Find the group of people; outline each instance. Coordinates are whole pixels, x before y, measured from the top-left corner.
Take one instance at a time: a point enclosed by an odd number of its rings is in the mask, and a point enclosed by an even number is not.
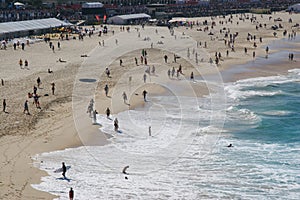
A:
[[[29,65],[28,59],[27,61],[25,58],[24,64],[24,68],[23,67],[23,61],[21,58],[19,61],[20,68],[22,69],[27,68],[25,69],[29,69],[28,65]]]
[[[183,73],[181,63],[176,71],[174,66],[173,68],[172,66],[172,69],[168,69],[167,73],[169,78],[173,78],[175,76],[175,72],[176,72],[176,76],[178,79],[180,74],[183,75],[185,75]]]

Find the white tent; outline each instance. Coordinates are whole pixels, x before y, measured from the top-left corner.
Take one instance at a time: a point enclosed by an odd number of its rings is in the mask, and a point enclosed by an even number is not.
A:
[[[108,19],[108,23],[113,24],[118,24],[120,25],[129,24],[134,21],[147,21],[152,17],[144,13],[139,13],[137,14],[120,15],[119,15],[111,17]]]
[[[16,2],[15,1],[14,6],[24,6],[26,5],[20,2]]]
[[[173,19],[169,20],[169,23],[180,22],[187,22],[188,21],[187,18],[171,18]]]
[[[104,5],[102,3],[98,2],[86,2],[88,3],[83,3],[82,6],[82,8],[102,8]]]

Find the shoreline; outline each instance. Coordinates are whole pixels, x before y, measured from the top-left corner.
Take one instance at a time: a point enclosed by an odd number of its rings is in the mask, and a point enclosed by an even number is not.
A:
[[[46,152],[81,146],[82,144],[77,134],[76,127],[75,129],[72,115],[63,117],[64,116],[60,116],[64,109],[71,109],[70,100],[69,102],[60,104],[54,106],[50,106],[49,109],[46,109],[45,113],[51,110],[55,110],[57,106],[57,113],[58,117],[53,125],[54,130],[44,133],[39,133],[38,136],[35,136],[36,133],[45,131],[44,124],[48,124],[47,118],[39,120],[35,126],[34,134],[28,134],[29,136],[24,137],[19,135],[15,136],[7,135],[9,136],[2,136],[1,144],[2,143],[6,144],[0,149],[4,151],[2,152],[11,151],[7,145],[12,145],[9,139],[16,137],[19,142],[22,141],[22,145],[30,144],[30,148],[21,154],[25,159],[20,160],[15,158],[17,162],[26,163],[33,163],[30,156],[38,154],[44,152]],[[37,168],[30,166],[25,173],[34,174],[34,176],[23,182],[26,182],[25,186],[22,186],[23,190],[20,191],[19,189],[14,191],[13,187],[9,186],[10,188],[8,194],[12,194],[12,196],[4,196],[4,198],[18,198],[18,196],[29,199],[36,198],[37,197],[46,199],[50,198],[54,198],[54,196],[50,194],[40,191],[34,189],[29,185],[27,185],[28,181],[31,184],[41,182],[41,177],[46,175],[45,172]],[[231,65],[229,61],[229,63],[221,66],[221,70],[226,71],[232,69],[237,65]],[[103,107],[100,102],[96,103],[96,107],[100,114],[104,112]],[[97,126],[91,126],[91,122],[88,126],[91,133],[95,133],[95,131],[99,131]],[[269,70],[273,70],[272,73],[277,70],[283,70],[280,63],[275,70],[269,66],[266,68]],[[245,74],[237,74],[234,78],[241,77],[245,77],[249,76],[249,72]],[[252,75],[256,77],[260,76],[259,68],[256,68],[257,72]],[[139,101],[133,99],[134,102],[130,108],[135,108],[135,104],[140,105],[135,101]],[[55,124],[62,119],[64,119],[62,124]],[[288,63],[286,63],[284,69],[289,69]],[[116,109],[116,112],[125,109],[121,107],[120,109]],[[46,134],[47,138],[46,140],[41,138]],[[14,169],[13,173],[17,173],[18,169]],[[114,65],[118,65],[118,60],[116,60]],[[264,51],[261,47],[260,53]],[[10,169],[6,169],[7,165],[5,165],[5,171]],[[0,182],[0,184],[2,194],[2,186]],[[95,43],[91,40],[91,44]],[[160,73],[163,73],[164,68]],[[121,97],[118,98],[123,102],[122,101]],[[69,124],[68,128],[65,126]],[[3,166],[1,169],[1,174],[2,172]],[[7,161],[9,165],[10,161]],[[16,143],[19,145],[21,143]],[[23,183],[18,183],[21,185]],[[34,46],[38,44],[34,44]],[[71,59],[71,55],[69,58]],[[157,90],[157,88],[153,90]],[[43,148],[40,147],[44,146]]]

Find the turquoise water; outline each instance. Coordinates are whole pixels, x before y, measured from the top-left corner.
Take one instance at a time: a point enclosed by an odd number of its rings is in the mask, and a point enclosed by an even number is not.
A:
[[[228,108],[227,120],[224,128],[230,131],[231,136],[225,140],[235,146],[229,150],[221,150],[220,155],[225,156],[226,164],[226,168],[234,167],[240,174],[229,173],[230,178],[234,180],[243,182],[245,184],[253,184],[253,191],[247,191],[248,187],[240,187],[246,189],[242,193],[257,196],[264,199],[298,199],[300,194],[300,81],[300,70],[290,70],[288,75],[249,79],[230,84],[227,87],[229,104],[233,105]],[[243,113],[246,117],[246,121],[240,113]],[[229,187],[229,191],[235,188]],[[234,162],[233,166],[230,161]]]

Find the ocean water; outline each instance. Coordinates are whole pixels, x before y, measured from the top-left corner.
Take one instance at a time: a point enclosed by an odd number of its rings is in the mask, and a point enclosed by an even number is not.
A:
[[[120,113],[112,118],[118,117],[121,132],[117,133],[113,130],[113,122],[102,115],[97,115],[97,121],[102,125],[100,129],[113,136],[110,140],[110,144],[103,146],[87,146],[59,151],[44,153],[35,157],[35,165],[41,169],[48,172],[49,176],[43,177],[41,184],[31,185],[37,189],[58,195],[60,199],[68,199],[68,189],[73,186],[75,193],[75,199],[295,199],[299,199],[300,189],[300,69],[289,70],[287,75],[247,79],[225,84],[226,102],[216,94],[212,94],[204,98],[177,96],[150,96],[146,107]],[[52,172],[60,166],[62,161],[73,167],[67,172],[67,179],[62,179],[62,175]],[[121,173],[123,168],[129,164],[128,175]],[[233,148],[228,148],[227,144],[233,144]],[[149,136],[149,126],[151,126],[151,136]]]

